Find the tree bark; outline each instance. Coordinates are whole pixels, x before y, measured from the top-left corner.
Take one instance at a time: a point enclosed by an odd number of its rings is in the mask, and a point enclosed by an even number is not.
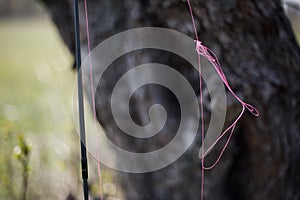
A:
[[[240,97],[257,106],[261,114],[259,118],[255,118],[248,114],[243,117],[234,134],[233,138],[220,163],[211,171],[206,172],[205,181],[205,199],[250,199],[300,199],[300,106],[300,87],[298,83],[300,72],[300,50],[293,35],[289,22],[285,17],[280,0],[230,0],[218,1],[192,0],[199,37],[204,43],[216,52],[234,90]],[[160,103],[169,111],[167,124],[157,137],[145,141],[131,138],[119,130],[112,117],[110,106],[110,97],[113,87],[122,74],[127,71],[133,66],[154,61],[166,64],[181,72],[190,82],[197,94],[199,94],[198,75],[183,59],[173,57],[166,53],[151,51],[146,54],[140,51],[121,57],[111,66],[97,88],[96,101],[97,117],[110,139],[120,147],[137,152],[143,152],[152,150],[162,146],[170,141],[180,119],[180,112],[174,96],[164,89],[151,86],[141,88],[133,96],[133,104],[131,108],[133,119],[140,125],[149,123],[148,108],[154,103]],[[108,37],[125,30],[138,27],[157,26],[176,30],[193,37],[193,30],[186,1],[163,0],[111,0],[107,1],[95,0],[88,1],[92,48]],[[200,161],[197,155],[201,142],[198,138],[194,145],[177,161],[164,169],[152,173],[138,174],[119,173],[118,178],[125,192],[127,199],[132,200],[168,199],[179,200],[185,199],[194,200],[199,199],[200,193]],[[75,44],[69,39],[73,37],[73,22],[70,17],[72,12],[71,6],[65,7],[67,0],[48,2],[44,0],[61,34],[73,54]],[[214,160],[220,146],[208,157],[207,162]],[[56,8],[63,9],[68,17],[64,18]],[[235,116],[234,109],[229,109],[228,116]],[[83,30],[82,35],[83,44],[86,44],[86,37]],[[167,134],[168,138],[160,137],[163,133]],[[236,107],[240,104],[234,104],[229,107]],[[82,27],[86,26],[82,20]]]

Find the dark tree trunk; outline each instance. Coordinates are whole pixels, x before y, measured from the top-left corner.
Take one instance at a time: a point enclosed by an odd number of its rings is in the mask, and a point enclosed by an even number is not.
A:
[[[237,128],[230,145],[220,163],[212,171],[206,172],[205,185],[205,198],[214,200],[235,199],[300,199],[300,106],[300,87],[298,83],[300,75],[300,50],[293,35],[289,22],[285,16],[279,0],[230,0],[218,1],[192,0],[199,35],[202,41],[217,53],[232,86],[241,98],[257,106],[261,114],[259,118],[255,118],[248,114],[243,117]],[[125,30],[137,27],[152,26],[164,27],[177,30],[193,37],[193,31],[186,1],[164,0],[109,0],[105,1],[97,0],[88,0],[92,48],[108,37]],[[155,172],[142,174],[132,174],[120,173],[119,179],[129,200],[142,200],[167,199],[180,200],[184,199],[195,200],[200,198],[200,161],[197,154],[201,141],[198,140],[181,158],[171,165],[161,170]],[[152,150],[168,142],[162,136],[146,142],[128,137],[118,129],[112,118],[110,107],[110,95],[114,85],[123,73],[133,66],[154,61],[172,66],[182,73],[190,82],[197,93],[199,93],[197,72],[186,66],[185,62],[179,59],[171,59],[169,54],[151,51],[146,54],[139,52],[127,55],[114,64],[106,74],[97,89],[96,106],[99,120],[109,137],[120,146],[138,152]],[[132,114],[137,123],[148,124],[148,106],[158,102],[165,106],[167,110],[174,110],[168,116],[167,126],[161,131],[172,137],[180,118],[178,107],[173,95],[161,88],[146,87],[137,91],[133,98]],[[73,36],[71,16],[71,6],[64,8],[65,0],[47,2],[53,18],[62,36],[73,53],[74,45],[70,40]],[[61,18],[60,9],[64,9],[67,18]],[[233,116],[235,112],[230,108],[228,115]],[[87,43],[83,32],[83,44]],[[214,154],[207,159],[213,159]]]

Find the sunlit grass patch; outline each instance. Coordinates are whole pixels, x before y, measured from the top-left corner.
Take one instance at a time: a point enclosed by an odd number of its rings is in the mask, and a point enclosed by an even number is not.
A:
[[[44,121],[50,113],[53,113],[53,109],[57,109],[58,113],[67,101],[72,91],[72,87],[74,75],[71,71],[71,57],[67,49],[63,44],[53,24],[49,20],[45,19],[23,20],[12,20],[0,21],[0,103],[1,113],[3,117],[9,117],[11,112],[15,112],[14,117],[10,119],[23,124],[26,128],[34,130],[49,130],[49,122]],[[59,103],[53,106],[53,102]]]
[[[59,166],[66,165],[70,158],[66,157],[66,153],[70,152],[75,138],[72,132],[73,129],[71,100],[73,88],[75,73],[71,70],[72,58],[64,44],[62,42],[54,26],[50,20],[44,17],[39,19],[5,20],[0,21],[0,124],[1,130],[0,134],[1,144],[0,161],[2,167],[0,169],[0,178],[5,181],[0,183],[0,199],[6,199],[14,195],[18,197],[21,190],[21,185],[20,178],[22,173],[18,162],[14,161],[13,150],[17,143],[16,137],[21,133],[32,143],[32,155],[29,163],[31,169],[29,177],[29,197],[35,199],[42,195],[46,195],[47,199],[57,199],[57,194],[53,193],[53,188],[58,187],[51,182],[66,179],[68,176],[61,176],[68,170]],[[54,138],[60,142],[59,144],[53,144]],[[11,185],[13,189],[7,190],[8,185]],[[9,132],[5,129],[8,125],[10,128]],[[48,186],[47,189],[42,187]]]

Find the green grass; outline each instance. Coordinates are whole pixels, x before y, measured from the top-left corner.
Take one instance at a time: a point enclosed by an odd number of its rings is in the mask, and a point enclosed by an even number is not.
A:
[[[0,140],[1,149],[0,156],[0,199],[11,199],[19,196],[21,188],[21,167],[17,160],[13,157],[13,150],[17,144],[17,139],[20,134],[25,135],[26,139],[32,144],[32,153],[30,161],[29,196],[33,199],[39,199],[43,196],[49,199],[57,199],[59,198],[54,191],[58,186],[52,183],[68,179],[68,175],[62,176],[69,170],[67,166],[71,159],[76,159],[77,157],[71,156],[72,143],[78,142],[76,136],[72,133],[73,129],[71,100],[72,96],[75,73],[71,70],[72,58],[67,49],[62,42],[56,29],[49,19],[44,17],[39,19],[0,20]],[[79,152],[73,151],[76,155]]]
[[[53,113],[58,114],[52,110],[55,109],[60,113],[62,107],[67,103],[66,98],[71,94],[74,74],[72,74],[70,65],[72,61],[67,49],[62,43],[53,25],[47,19],[38,19],[40,20],[6,21],[0,21],[0,109],[1,115],[20,124],[24,128],[29,131],[49,131],[50,122],[60,117],[58,116],[52,116],[53,120],[48,119],[49,113]],[[48,100],[54,99],[57,105],[53,105],[53,101]]]

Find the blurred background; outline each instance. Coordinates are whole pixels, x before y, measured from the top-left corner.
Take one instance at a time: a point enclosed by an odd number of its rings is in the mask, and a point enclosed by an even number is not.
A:
[[[74,130],[72,108],[73,85],[75,80],[75,72],[72,68],[74,61],[67,48],[63,43],[56,28],[52,22],[42,4],[37,1],[29,0],[0,0],[0,140],[0,199],[24,199],[25,195],[29,199],[78,199],[82,194],[81,185],[79,139],[77,134]],[[116,187],[111,179],[111,172],[103,171],[104,187],[105,196],[118,196]],[[90,185],[92,193],[99,194],[98,177],[95,169],[96,161],[90,160]]]
[[[25,195],[29,199],[78,199],[82,194],[80,175],[79,141],[78,136],[74,129],[72,111],[72,102],[73,86],[75,79],[75,72],[72,68],[73,58],[64,44],[57,30],[43,6],[38,1],[28,0],[0,0],[0,141],[0,199],[25,199]],[[109,199],[122,199],[122,193],[116,183],[112,181],[113,172],[105,168],[103,173],[104,193]],[[284,6],[299,41],[300,35],[300,10]],[[98,179],[96,171],[96,160],[90,160],[90,183],[92,194],[98,196]]]

